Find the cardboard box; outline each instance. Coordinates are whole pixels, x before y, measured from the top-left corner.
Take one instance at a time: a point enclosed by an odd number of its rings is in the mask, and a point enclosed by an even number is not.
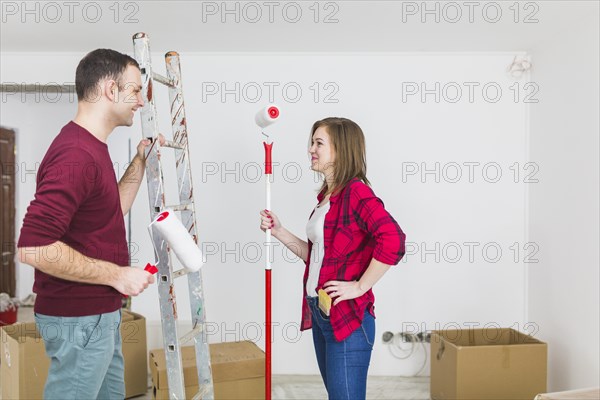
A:
[[[238,342],[210,344],[211,364],[212,368],[215,399],[265,399],[265,359],[264,352],[257,347],[253,342],[247,341]],[[153,398],[158,400],[169,399],[165,357],[163,348],[149,351],[150,368],[153,384]],[[184,372],[184,381],[186,385],[186,398],[191,399],[198,391],[198,381],[194,346],[184,346],[181,353]]]
[[[50,362],[46,355],[43,341],[38,333],[35,323],[20,323],[0,328],[0,376],[1,396],[2,400],[15,399],[42,399],[44,387]],[[146,393],[147,389],[146,329],[144,317],[138,314],[123,312],[123,321],[121,325],[121,331],[125,364],[125,376],[126,398]]]
[[[591,388],[587,389],[582,389],[540,394],[537,395],[534,400],[596,400],[600,399],[600,388]]]
[[[46,355],[43,342],[37,330],[35,323],[18,323],[0,328],[0,376],[1,396],[2,400],[13,399],[42,399],[43,391],[50,362]]]
[[[508,328],[491,328],[489,329],[473,329],[433,331],[431,338],[431,374],[430,389],[432,399],[439,400],[444,399],[503,400],[531,400],[538,394],[546,391],[547,358],[547,344],[530,336]]]
[[[146,355],[147,353],[146,322],[145,318],[139,314],[123,310],[122,315],[122,321],[120,329],[122,342],[122,350],[124,358],[124,375],[126,394],[125,398],[129,398],[135,396],[147,393],[148,389],[148,367]]]

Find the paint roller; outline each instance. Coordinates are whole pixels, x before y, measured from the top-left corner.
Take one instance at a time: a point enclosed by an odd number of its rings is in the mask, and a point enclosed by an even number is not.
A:
[[[277,121],[279,117],[280,112],[278,107],[274,104],[270,104],[262,109],[258,111],[258,112],[255,116],[255,121],[257,125],[263,129]]]
[[[191,272],[195,272],[199,270],[203,264],[203,260],[202,253],[200,249],[189,234],[187,230],[172,210],[167,210],[160,213],[149,226],[150,232],[154,226],[156,229],[174,252],[186,271]],[[155,265],[148,263],[143,269],[151,274],[155,274],[159,271]],[[127,294],[122,297],[128,298]]]
[[[202,252],[192,237],[176,215],[174,211],[170,210],[165,210],[157,215],[149,226],[150,231],[154,227],[173,251],[181,263],[184,269],[188,272],[195,272],[199,270],[203,264],[203,259]]]
[[[271,326],[272,322],[271,303],[272,292],[271,283],[271,262],[267,256],[265,272],[265,329],[266,333],[265,344],[265,400],[271,400],[271,362],[272,356],[271,341]],[[262,131],[262,135],[266,137],[267,141],[263,142],[265,153],[266,201],[266,209],[271,211],[271,198],[270,175],[272,175],[272,150],[273,142],[268,143],[270,137]],[[255,122],[262,129],[278,121],[280,113],[279,108],[274,104],[270,104],[259,111],[255,116]],[[265,245],[267,249],[267,254],[272,254],[269,250],[271,246],[271,231],[268,227],[265,232],[266,238]]]
[[[255,121],[258,126],[263,129],[272,124],[278,121],[280,113],[279,107],[274,104],[270,104],[258,111],[255,117]],[[262,142],[264,146],[265,152],[265,174],[272,174],[272,149],[273,143]],[[270,195],[269,191],[270,188],[268,186],[267,191],[267,196],[269,199]],[[268,142],[269,136],[263,132],[261,133],[266,137]],[[269,180],[267,178],[267,186]],[[269,204],[269,200],[267,203]]]

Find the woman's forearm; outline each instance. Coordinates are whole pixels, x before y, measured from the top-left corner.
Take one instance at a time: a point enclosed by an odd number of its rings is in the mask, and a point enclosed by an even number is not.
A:
[[[361,291],[365,292],[372,288],[391,267],[392,266],[383,263],[373,258],[367,269],[363,274],[358,283]]]
[[[277,239],[283,244],[297,256],[305,262],[308,260],[308,243],[299,238],[293,234],[283,227],[281,227],[276,234],[274,232],[273,236]]]

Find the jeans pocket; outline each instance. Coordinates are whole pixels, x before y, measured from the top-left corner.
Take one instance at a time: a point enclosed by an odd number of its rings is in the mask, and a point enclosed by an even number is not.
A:
[[[330,316],[328,316],[318,307],[317,306],[317,311],[322,320],[326,321],[324,322],[329,322],[330,320]]]
[[[365,337],[366,342],[367,342],[372,348],[374,344],[374,340],[370,339],[369,336],[365,330],[366,329],[362,326],[361,325],[361,329]]]
[[[117,310],[118,314],[118,316],[116,324],[115,323],[116,330],[119,330],[122,324],[122,312],[121,310]]]
[[[314,318],[318,319],[320,321],[328,323],[330,322],[330,317],[324,314],[316,302],[314,304],[310,304],[311,315],[312,314]]]
[[[34,318],[36,323],[36,327],[45,342],[54,343],[60,343],[63,339],[63,333],[62,335],[63,327],[63,317],[59,317],[46,315],[37,313],[34,312]]]
[[[102,332],[102,328],[100,324],[102,318],[102,314],[80,318],[78,329],[80,330],[81,338],[81,347],[85,349],[88,345],[96,342],[100,340],[105,335],[109,332]]]
[[[364,316],[363,321],[360,327],[364,335],[366,341],[372,348],[374,344],[375,330],[375,325],[373,316],[367,311]]]

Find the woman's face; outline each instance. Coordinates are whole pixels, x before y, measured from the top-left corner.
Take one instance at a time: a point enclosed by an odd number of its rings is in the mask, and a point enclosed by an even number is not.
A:
[[[311,157],[311,169],[317,172],[323,173],[327,175],[333,173],[334,162],[335,160],[335,152],[331,143],[329,134],[324,126],[317,128],[313,135],[311,145],[309,149],[309,153]]]

